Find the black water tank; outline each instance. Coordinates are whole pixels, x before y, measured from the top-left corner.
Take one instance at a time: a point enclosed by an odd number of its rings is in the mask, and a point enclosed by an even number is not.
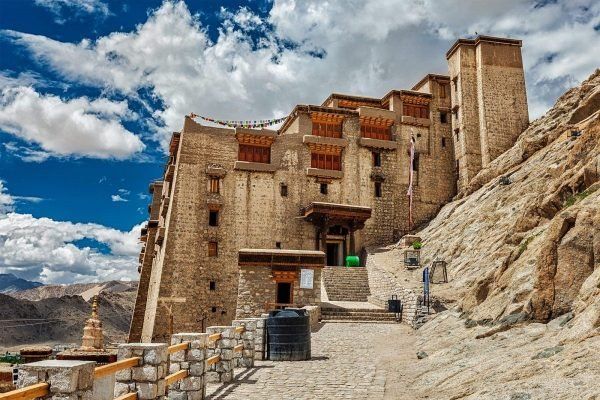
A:
[[[268,349],[269,359],[275,361],[288,361],[309,360],[311,357],[311,334],[309,317],[304,309],[287,309],[285,310],[275,310],[270,312],[267,321]]]

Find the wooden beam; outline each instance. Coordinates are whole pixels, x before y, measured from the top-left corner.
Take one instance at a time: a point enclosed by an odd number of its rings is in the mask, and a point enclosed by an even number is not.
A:
[[[217,363],[221,360],[221,356],[220,355],[217,355],[210,357],[207,359],[206,360],[206,365],[209,366]]]
[[[221,339],[222,337],[221,333],[215,333],[210,335],[209,335],[208,339],[210,340],[208,341],[216,341]]]
[[[169,375],[165,378],[165,382],[167,386],[171,385],[187,377],[189,373],[188,374],[188,370],[183,369],[185,370],[181,370]]]
[[[0,393],[0,399],[5,400],[31,400],[48,395],[49,393],[49,384],[45,382],[40,383],[15,390],[5,393]]]
[[[113,400],[137,400],[138,398],[137,393],[135,392],[133,393],[128,393],[118,397]]]
[[[175,353],[179,351],[187,350],[189,348],[190,342],[182,342],[182,343],[174,345],[168,347],[168,353],[171,354]]]
[[[237,327],[236,327],[234,331],[236,332],[234,333],[243,333],[245,331],[245,327],[243,326],[239,326]]]
[[[95,379],[109,375],[111,375],[119,371],[130,368],[138,366],[141,359],[140,357],[134,357],[119,361],[109,364],[97,367],[94,370],[94,377]]]
[[[236,345],[233,349],[234,352],[239,352],[243,350],[244,349],[244,345],[242,344],[238,344],[240,345]]]

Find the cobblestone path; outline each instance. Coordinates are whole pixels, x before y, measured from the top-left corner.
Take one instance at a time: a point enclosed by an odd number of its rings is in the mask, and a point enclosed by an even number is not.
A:
[[[390,353],[398,352],[399,347],[407,344],[407,337],[412,338],[412,330],[404,324],[332,323],[322,324],[320,331],[312,333],[312,359],[308,361],[284,362],[258,361],[252,369],[236,369],[236,380],[228,384],[209,384],[207,388],[207,399],[262,399],[294,399],[384,399],[386,376],[391,371],[385,367],[390,366],[389,357]],[[388,393],[385,398],[397,398],[396,396],[390,397]]]

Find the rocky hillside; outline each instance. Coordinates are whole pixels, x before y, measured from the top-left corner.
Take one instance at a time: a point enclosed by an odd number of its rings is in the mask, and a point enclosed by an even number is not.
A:
[[[132,282],[126,281],[110,281],[106,282],[63,285],[47,285],[27,290],[22,290],[10,293],[11,296],[20,299],[35,301],[51,298],[57,298],[69,295],[78,295],[82,297],[87,301],[94,296],[102,292],[120,293],[121,292],[135,291],[137,288],[137,281]]]
[[[9,293],[35,288],[43,285],[42,283],[38,282],[29,281],[24,279],[19,278],[12,274],[0,274],[0,293]]]
[[[91,314],[91,298],[98,293],[99,299],[99,314],[103,324],[106,342],[122,342],[126,341],[135,300],[137,282],[113,282],[95,284],[51,285],[6,295],[0,294],[0,349],[27,344],[45,343],[80,344],[85,321]]]
[[[432,295],[450,309],[439,313],[418,331],[419,360],[414,369],[414,398],[424,398],[435,392],[440,398],[469,399],[600,398],[597,381],[600,374],[600,201],[600,69],[585,82],[564,94],[545,116],[533,122],[513,147],[480,172],[460,198],[443,207],[438,216],[418,233],[423,239],[422,261],[429,262],[439,258],[448,262],[449,284],[432,285]],[[403,287],[420,287],[420,274],[390,272]],[[391,269],[389,260],[397,259],[398,249],[383,249],[372,258]]]

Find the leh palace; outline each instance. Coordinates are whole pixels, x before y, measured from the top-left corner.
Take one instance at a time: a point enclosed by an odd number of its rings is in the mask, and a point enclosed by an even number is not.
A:
[[[149,221],[142,231],[143,248],[140,257],[140,281],[129,338],[130,342],[166,341],[172,332],[204,332],[210,325],[227,325],[237,318],[256,317],[276,307],[319,306],[324,300],[363,300],[374,291],[363,268],[368,261],[367,248],[395,243],[413,230],[434,218],[443,205],[464,193],[475,174],[511,147],[529,123],[520,40],[483,36],[457,40],[446,53],[449,75],[427,74],[410,89],[393,89],[380,98],[333,93],[319,105],[296,105],[278,129],[218,128],[199,124],[190,116],[184,118],[182,131],[173,133],[163,179],[150,183]],[[353,294],[349,286],[344,297],[336,292],[336,280],[354,272],[356,284],[366,291]],[[357,269],[342,268],[349,256],[358,256]]]

